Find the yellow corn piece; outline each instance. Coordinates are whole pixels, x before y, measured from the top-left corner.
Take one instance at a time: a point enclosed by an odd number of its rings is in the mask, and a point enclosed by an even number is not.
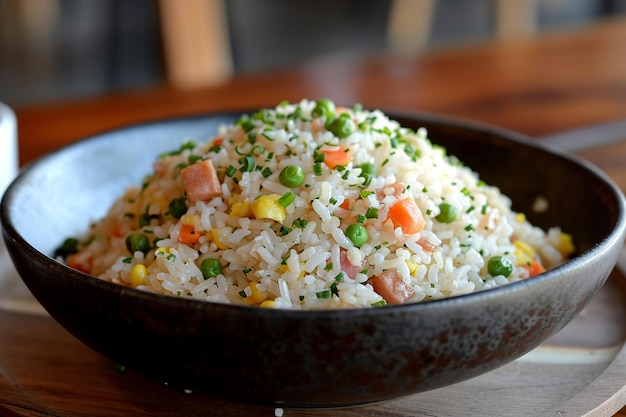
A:
[[[557,246],[557,250],[564,256],[570,255],[575,252],[575,247],[572,236],[566,233],[559,233],[559,242]]]
[[[272,300],[264,300],[260,305],[260,307],[267,308],[274,308],[276,304],[276,302]]]
[[[278,201],[281,196],[277,194],[271,194],[267,195],[263,195],[257,198],[252,204],[252,211],[256,219],[270,219],[281,223],[285,220],[287,213],[286,209]]]
[[[529,264],[536,259],[536,253],[535,249],[526,243],[520,240],[514,242],[515,249],[514,254],[517,259],[517,265],[531,265]]]
[[[251,281],[250,286],[252,293],[250,297],[254,300],[253,301],[259,304],[267,300],[267,294],[268,293],[259,291],[257,288],[258,283],[256,282],[252,282]]]
[[[230,214],[231,216],[236,217],[249,217],[251,213],[251,209],[250,204],[248,201],[243,201],[241,202],[235,202],[231,205]]]
[[[169,201],[162,197],[157,197],[153,199],[151,204],[153,204],[157,206],[159,210],[157,211],[159,212],[163,212],[168,210],[169,206]]]
[[[277,272],[280,274],[282,274],[288,271],[289,269],[287,265],[279,265]]]
[[[417,271],[418,265],[413,262],[409,260],[407,260],[406,263],[409,269],[410,274],[412,275]]]
[[[191,215],[185,214],[181,217],[182,224],[189,226],[194,226],[198,221],[199,223],[199,216],[194,214],[195,215]]]
[[[229,247],[222,242],[221,242],[219,236],[220,238],[220,233],[219,229],[212,228],[207,235],[207,237],[211,240],[217,245],[218,249],[224,250],[228,248]]]
[[[525,214],[521,213],[517,213],[516,218],[517,221],[521,223],[525,221],[526,219],[526,218]]]
[[[168,247],[161,247],[157,249],[155,253],[157,255],[167,255],[171,253],[170,248]]]
[[[135,264],[131,269],[129,273],[129,279],[132,286],[135,287],[142,285],[145,285],[145,279],[147,275],[147,271],[146,267],[142,264]]]

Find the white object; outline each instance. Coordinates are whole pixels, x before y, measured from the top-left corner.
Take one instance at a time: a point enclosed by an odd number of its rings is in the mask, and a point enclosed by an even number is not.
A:
[[[32,313],[44,313],[43,309],[30,293],[19,277],[8,254],[4,241],[0,237],[0,309]],[[18,173],[18,141],[16,116],[12,109],[5,104],[0,103],[0,198]]]

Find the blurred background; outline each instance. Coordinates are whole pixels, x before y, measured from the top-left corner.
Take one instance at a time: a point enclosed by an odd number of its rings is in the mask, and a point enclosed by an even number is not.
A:
[[[545,32],[585,25],[626,12],[626,0],[318,0],[311,2],[292,0],[0,0],[0,100],[12,105],[34,104],[139,89],[167,84],[180,88],[224,83],[231,77],[293,66],[312,65],[326,61],[375,54],[395,53],[414,54],[427,49],[462,47],[476,43],[523,36],[539,36]]]

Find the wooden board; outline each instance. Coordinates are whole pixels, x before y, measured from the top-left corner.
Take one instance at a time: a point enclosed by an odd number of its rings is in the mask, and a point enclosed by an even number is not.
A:
[[[436,390],[372,405],[339,409],[282,409],[285,417],[308,416],[448,416],[527,416],[532,415],[603,416],[614,415],[626,402],[626,350],[626,282],[617,268],[607,283],[580,316],[547,342],[523,357],[501,368],[471,380]],[[179,392],[132,372],[120,372],[112,362],[89,349],[76,340],[25,297],[17,303],[8,303],[6,297],[0,305],[0,415],[5,416],[154,416],[237,416],[241,415],[274,416],[277,410],[273,407],[253,405],[225,401],[206,394]],[[15,284],[13,294],[23,294]]]

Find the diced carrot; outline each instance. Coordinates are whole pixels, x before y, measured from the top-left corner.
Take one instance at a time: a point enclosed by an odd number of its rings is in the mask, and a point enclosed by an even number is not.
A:
[[[191,201],[206,201],[222,194],[221,187],[216,171],[212,164],[211,160],[204,160],[195,164],[187,166],[181,170],[181,175],[185,189],[187,193],[187,198]]]
[[[533,277],[542,273],[545,272],[545,269],[541,263],[537,261],[532,261],[526,268],[528,269],[529,273],[529,277]]]
[[[223,139],[222,137],[218,137],[214,139],[212,143],[213,146],[219,146],[223,144]]]
[[[121,224],[120,226],[119,224],[115,226],[112,231],[112,236],[120,238],[121,237],[125,236],[125,234],[122,230]]]
[[[179,234],[178,241],[182,243],[190,245],[197,243],[200,238],[202,234],[196,231],[193,225],[182,224]]]
[[[86,262],[82,262],[78,259],[80,258],[79,254],[74,254],[69,256],[67,260],[67,265],[72,268],[79,271],[89,274],[92,266],[93,260],[92,258],[87,259]]]
[[[333,147],[321,148],[319,151],[325,155],[324,159],[324,163],[331,169],[333,169],[337,166],[347,165],[352,159],[351,154],[342,146]]]
[[[349,210],[350,204],[349,206],[349,201],[350,200],[346,199],[338,206],[341,208],[345,210]]]
[[[392,221],[394,228],[400,227],[405,234],[414,234],[419,232],[423,229],[425,224],[423,216],[418,206],[412,198],[404,198],[395,202],[389,209],[388,216]]]
[[[403,304],[414,295],[414,288],[403,281],[395,269],[391,269],[382,272],[381,274],[370,279],[370,282],[373,287],[375,292],[382,296],[388,304]]]

